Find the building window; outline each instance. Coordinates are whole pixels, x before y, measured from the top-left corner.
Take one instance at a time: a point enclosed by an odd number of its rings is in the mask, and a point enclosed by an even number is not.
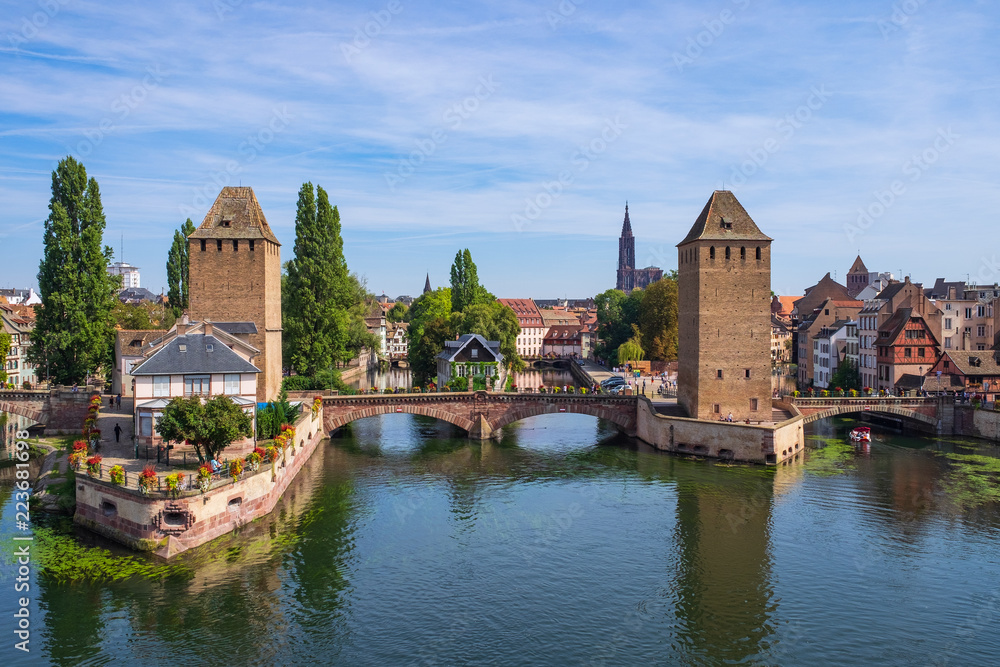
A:
[[[756,260],[761,260],[762,257],[761,252],[761,248],[758,246],[756,249]]]
[[[470,353],[471,358],[476,359],[478,358],[478,349],[472,349],[471,348]]]
[[[725,259],[728,260],[731,258],[731,252],[730,247],[727,246],[725,250]]]
[[[741,260],[745,260],[746,258],[746,251],[745,247],[741,247],[740,252],[740,256]]]
[[[951,347],[951,337],[949,336],[950,337],[945,337],[944,341],[944,345],[945,349],[950,349]]]
[[[945,306],[945,310],[946,310],[950,311],[952,308],[952,304],[950,303],[946,303]]]
[[[210,391],[210,376],[206,375],[202,376],[184,376],[185,388],[185,396],[200,395],[209,395]]]
[[[201,249],[202,252],[206,251],[206,241],[205,239],[201,239],[200,243]]]
[[[912,349],[908,347],[904,349],[904,357],[909,358],[912,356]]]
[[[220,252],[222,251],[222,240],[220,239],[218,240],[217,241],[217,251]]]
[[[152,434],[152,417],[150,413],[140,413],[139,420],[139,433],[141,436],[150,437]]]
[[[723,370],[721,369],[717,369],[717,379],[723,379]]]
[[[225,374],[224,379],[224,393],[227,395],[240,395],[240,374]]]
[[[457,377],[465,377],[465,368],[463,365],[459,365],[457,366],[456,367],[456,371]]]
[[[952,319],[950,318],[945,318],[944,322],[944,326],[945,330],[950,330],[952,327]]]
[[[709,249],[709,258],[713,260],[715,259],[715,249],[712,245]]]
[[[232,243],[233,243],[233,248],[234,252],[238,252],[238,240],[236,239],[234,239]]]
[[[170,376],[153,376],[153,397],[166,397],[170,395]]]
[[[255,248],[255,243],[253,239],[248,240],[249,246],[249,250],[250,252],[254,252]]]
[[[721,408],[720,404],[713,404],[713,411],[716,415],[721,413]]]
[[[971,319],[972,317],[972,309],[970,308],[966,308],[965,311],[965,318],[967,319]]]
[[[751,398],[750,401],[750,410],[753,411],[757,411],[758,409],[758,399],[756,398]]]
[[[751,376],[751,369],[747,368],[746,370],[745,368],[745,378],[749,379]]]
[[[977,307],[977,317],[981,317],[985,316],[985,312],[986,312],[985,306],[981,305]]]
[[[977,336],[982,337],[986,335],[985,330],[985,325],[978,325],[977,328]]]

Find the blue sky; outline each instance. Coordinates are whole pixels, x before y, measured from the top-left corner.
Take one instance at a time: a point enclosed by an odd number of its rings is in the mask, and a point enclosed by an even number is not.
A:
[[[772,2],[757,0],[598,3],[593,0],[285,3],[220,0],[160,3],[39,0],[0,3],[0,287],[35,285],[52,170],[67,153],[77,156],[100,182],[108,223],[106,240],[142,269],[142,285],[158,293],[166,282],[164,265],[172,233],[188,215],[199,224],[222,184],[252,185],[288,259],[293,249],[296,193],[304,180],[323,185],[341,212],[347,261],[375,293],[418,294],[428,271],[434,284],[444,284],[456,250],[470,247],[484,285],[501,297],[590,296],[613,286],[624,203],[629,201],[638,264],[676,268],[676,245],[715,189],[731,188],[764,232],[775,238],[771,282],[779,294],[798,294],[829,270],[842,279],[859,249],[869,269],[900,272],[930,283],[936,278],[1000,281],[995,211],[1000,210],[1000,80],[997,2],[900,1]]]

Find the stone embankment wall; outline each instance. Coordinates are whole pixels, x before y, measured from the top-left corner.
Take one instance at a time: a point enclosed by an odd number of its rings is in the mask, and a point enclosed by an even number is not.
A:
[[[775,426],[709,421],[657,414],[651,402],[644,397],[638,397],[637,434],[640,439],[658,449],[678,453],[765,464],[781,463],[800,455],[804,447],[804,430],[801,416]]]
[[[955,405],[954,410],[954,423],[953,430],[956,435],[961,435],[987,439],[994,441],[1000,441],[1000,412],[991,410],[975,409],[969,405]]]
[[[176,499],[166,497],[160,491],[148,496],[80,474],[77,479],[75,522],[105,536],[139,550],[150,551],[167,558],[207,542],[270,513],[277,502],[324,437],[322,409],[316,417],[307,409],[295,425],[296,430],[294,455],[289,447],[284,461],[273,468],[270,464],[263,464],[258,472],[246,475],[237,482],[227,481],[210,489],[204,494],[197,490],[181,491]]]
[[[17,390],[0,392],[0,411],[20,415],[45,425],[45,435],[56,435],[80,432],[89,406],[90,395],[100,392],[100,388],[93,386],[82,387],[74,392],[71,387],[58,386],[50,390]]]

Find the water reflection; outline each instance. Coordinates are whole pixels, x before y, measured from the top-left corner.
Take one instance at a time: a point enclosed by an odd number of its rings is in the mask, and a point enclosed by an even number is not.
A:
[[[159,582],[140,578],[114,584],[58,585],[39,580],[42,654],[52,663],[275,664],[868,664],[883,661],[889,644],[899,665],[943,657],[954,664],[988,664],[1000,647],[1000,637],[962,625],[990,602],[1000,530],[996,503],[971,506],[947,486],[957,466],[945,453],[984,456],[995,448],[953,439],[919,439],[879,430],[868,457],[843,440],[851,422],[833,419],[810,428],[811,444],[822,445],[802,464],[777,467],[730,465],[665,455],[618,434],[614,426],[585,415],[547,414],[509,425],[498,440],[476,443],[448,423],[410,414],[391,414],[353,422],[317,452],[271,516],[180,558],[177,574]],[[4,527],[12,524],[10,501],[4,507]]]

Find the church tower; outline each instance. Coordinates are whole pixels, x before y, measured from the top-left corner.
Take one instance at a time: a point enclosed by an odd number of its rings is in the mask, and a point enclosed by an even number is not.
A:
[[[251,362],[263,372],[258,376],[257,401],[262,402],[272,399],[279,393],[282,377],[282,336],[280,278],[280,244],[270,228],[251,187],[224,187],[198,228],[189,237],[189,318],[196,321],[252,323],[249,333],[249,343],[261,352]]]
[[[624,220],[619,241],[619,254],[617,274],[616,289],[629,293],[634,289],[635,249],[635,243],[629,218],[628,206],[626,202]]]
[[[770,298],[770,238],[763,234],[731,192],[715,191],[685,238],[678,246],[678,331],[679,345],[678,400],[691,418],[718,420],[732,414],[734,420],[771,421]]]

